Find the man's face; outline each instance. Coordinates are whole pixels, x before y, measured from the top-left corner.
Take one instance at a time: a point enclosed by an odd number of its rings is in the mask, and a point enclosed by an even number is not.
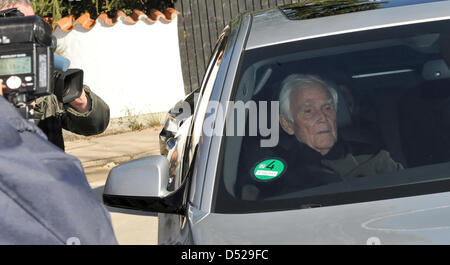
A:
[[[337,141],[336,118],[336,111],[332,101],[331,96],[327,89],[320,84],[314,84],[310,87],[301,89],[293,90],[290,97],[290,109],[293,117],[293,121],[289,121],[283,115],[282,120],[282,127],[288,134],[295,135],[298,140],[324,155],[330,150]]]
[[[17,5],[9,6],[8,6],[2,9],[3,10],[11,8],[16,8],[20,11],[26,16],[31,16],[35,15],[33,8],[31,6],[22,4],[15,4]]]

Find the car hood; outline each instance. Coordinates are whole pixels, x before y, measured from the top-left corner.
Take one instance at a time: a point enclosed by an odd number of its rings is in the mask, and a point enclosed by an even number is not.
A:
[[[450,244],[450,213],[449,192],[442,195],[417,196],[417,198],[386,200],[382,201],[318,208],[263,213],[241,214],[208,214],[191,219],[192,236],[195,244]]]

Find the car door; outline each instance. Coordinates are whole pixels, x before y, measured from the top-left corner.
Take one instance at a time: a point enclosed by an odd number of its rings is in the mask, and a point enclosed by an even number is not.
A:
[[[213,51],[199,91],[196,107],[192,117],[185,122],[179,132],[174,138],[174,147],[168,152],[169,165],[171,174],[168,185],[172,185],[171,190],[176,190],[189,178],[189,185],[186,186],[187,192],[191,192],[187,200],[191,205],[193,202],[197,186],[202,184],[196,179],[192,180],[197,160],[203,160],[207,159],[203,153],[197,154],[197,148],[202,134],[203,128],[202,124],[205,118],[209,102],[214,88],[221,87],[220,80],[217,83],[217,76],[223,73],[229,61],[225,54],[231,53],[232,49],[230,42],[230,28],[228,25],[223,31],[218,38],[215,49]],[[188,213],[184,215],[165,214],[161,213],[158,215],[159,225],[159,229],[158,244],[193,244],[188,223],[187,221]]]

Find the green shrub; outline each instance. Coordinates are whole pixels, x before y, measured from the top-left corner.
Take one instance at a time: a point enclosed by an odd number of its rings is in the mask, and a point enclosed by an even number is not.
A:
[[[168,7],[173,7],[176,0],[49,0],[32,0],[32,5],[37,15],[44,17],[51,17],[53,21],[56,21],[63,17],[71,14],[77,17],[89,11],[91,18],[95,18],[102,13],[106,13],[111,17],[115,17],[118,10],[125,12],[129,16],[135,8],[148,14],[151,9],[163,10]]]

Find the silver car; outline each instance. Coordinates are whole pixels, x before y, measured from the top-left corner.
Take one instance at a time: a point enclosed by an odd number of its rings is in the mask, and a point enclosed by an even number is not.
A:
[[[450,244],[450,1],[399,1],[309,1],[258,12],[242,14],[231,22],[219,37],[204,78],[193,113],[186,115],[169,145],[167,156],[152,156],[120,165],[110,172],[103,195],[105,205],[159,213],[158,243],[163,244]],[[319,132],[308,131],[307,119],[322,122]],[[329,145],[320,147],[312,141],[317,136]],[[308,79],[310,83],[301,90],[298,78]]]

